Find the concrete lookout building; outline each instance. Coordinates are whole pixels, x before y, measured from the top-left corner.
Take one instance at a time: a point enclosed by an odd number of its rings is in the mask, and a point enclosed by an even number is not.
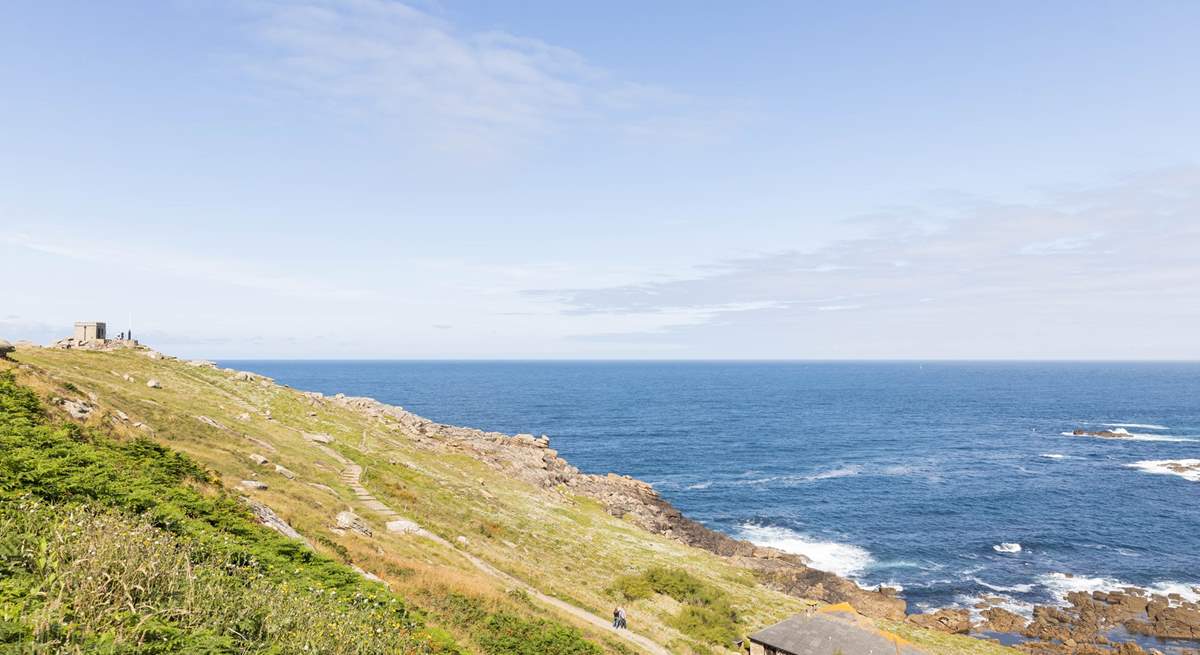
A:
[[[76,322],[74,325],[74,333],[73,337],[75,341],[106,340],[106,322]]]

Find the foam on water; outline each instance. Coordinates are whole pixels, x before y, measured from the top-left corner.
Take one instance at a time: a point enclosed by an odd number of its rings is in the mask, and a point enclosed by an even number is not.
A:
[[[817,473],[803,478],[804,480],[813,481],[855,476],[862,472],[862,467],[859,465],[848,465]]]
[[[1098,439],[1129,441],[1166,442],[1197,442],[1196,438],[1188,436],[1173,436],[1156,434],[1132,433],[1124,428],[1119,427],[1110,431],[1117,436],[1110,437],[1093,435],[1076,435],[1072,432],[1066,431],[1060,433],[1065,436],[1087,437]]]
[[[1041,453],[1040,457],[1051,459],[1064,459],[1068,456],[1062,454],[1056,453]]]
[[[761,546],[773,547],[786,552],[803,555],[810,560],[810,567],[848,577],[862,574],[875,561],[869,551],[856,545],[827,541],[816,540],[789,529],[780,527],[745,524],[740,527],[739,537]]]
[[[1035,585],[1031,583],[1025,584],[1020,584],[1008,586],[991,584],[977,577],[970,578],[979,585],[996,592],[1030,593],[1034,590]]]
[[[1178,460],[1145,460],[1125,465],[1129,468],[1134,468],[1151,474],[1170,475],[1175,475],[1194,482],[1200,482],[1200,459],[1180,459]],[[1189,470],[1179,471],[1170,467],[1175,466],[1188,467]]]
[[[992,546],[993,550],[1000,553],[1018,553],[1022,551],[1022,547],[1020,543],[1008,542],[1004,542]]]
[[[1129,423],[1102,423],[1101,425],[1112,427],[1141,429],[1158,430],[1169,430],[1170,428],[1166,426],[1151,424]]]
[[[1200,601],[1200,583],[1187,583],[1175,581],[1162,581],[1147,585],[1135,585],[1110,577],[1070,576],[1064,573],[1056,573],[1038,576],[1038,583],[1051,592],[1056,598],[1063,599],[1072,592],[1118,591],[1125,587],[1137,587],[1155,594],[1169,595],[1173,593],[1178,594],[1186,600],[1193,602]]]

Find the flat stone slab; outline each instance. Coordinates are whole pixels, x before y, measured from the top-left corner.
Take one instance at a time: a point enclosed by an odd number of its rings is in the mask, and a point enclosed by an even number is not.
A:
[[[386,523],[386,528],[388,532],[400,534],[420,534],[426,532],[418,524],[410,520],[404,519],[396,519]]]

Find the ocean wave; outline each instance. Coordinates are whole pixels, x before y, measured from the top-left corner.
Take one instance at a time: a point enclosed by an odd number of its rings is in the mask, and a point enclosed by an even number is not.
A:
[[[1022,547],[1020,543],[1010,542],[1005,542],[991,546],[993,550],[1000,553],[1018,553],[1022,551]]]
[[[801,475],[779,475],[757,478],[738,480],[731,483],[740,486],[753,486],[773,483],[784,486],[793,486],[799,484],[805,484],[823,480],[857,476],[864,471],[861,465],[854,464],[839,467],[814,473]]]
[[[689,490],[700,490],[709,488],[712,484],[711,480],[702,482],[689,485],[688,484],[685,488]]]
[[[1177,460],[1145,460],[1125,465],[1129,468],[1134,468],[1151,474],[1170,475],[1175,475],[1194,482],[1200,482],[1200,459],[1179,459]]]
[[[989,583],[977,577],[970,578],[976,583],[990,590],[997,592],[1024,593],[1032,592],[1035,587],[1032,583],[1012,585],[1011,586],[995,585]]]
[[[1104,577],[1074,576],[1063,573],[1051,573],[1038,577],[1037,582],[1060,598],[1064,598],[1071,592],[1117,591],[1125,587],[1137,587],[1155,594],[1168,595],[1174,593],[1191,602],[1200,601],[1200,585],[1173,581],[1162,581],[1147,585],[1136,585],[1113,578]]]
[[[982,609],[978,606],[985,603],[990,607],[998,607],[1009,611],[1028,619],[1032,619],[1034,606],[1033,602],[1020,601],[1004,594],[991,593],[975,596],[961,595],[955,596],[953,606],[969,610],[972,620],[979,622],[982,618]]]
[[[1129,423],[1102,423],[1101,425],[1112,427],[1141,429],[1158,430],[1169,430],[1170,428],[1166,426],[1151,424]]]
[[[792,530],[780,527],[755,525],[747,523],[740,527],[739,537],[761,546],[773,547],[786,552],[803,555],[809,559],[812,568],[837,574],[846,577],[853,577],[861,574],[875,561],[869,551],[856,545],[829,541],[816,540]]]
[[[1040,457],[1052,459],[1065,459],[1067,456],[1063,454],[1055,453],[1040,453]]]
[[[803,480],[813,481],[846,477],[850,477],[858,475],[862,472],[862,466],[858,465],[849,465],[802,477]]]
[[[1129,441],[1179,442],[1194,442],[1198,440],[1192,437],[1163,435],[1157,434],[1132,433],[1122,427],[1118,427],[1110,431],[1116,436],[1102,436],[1083,434],[1085,435],[1076,435],[1074,432],[1066,431],[1060,433],[1065,436],[1075,436],[1114,440]]]

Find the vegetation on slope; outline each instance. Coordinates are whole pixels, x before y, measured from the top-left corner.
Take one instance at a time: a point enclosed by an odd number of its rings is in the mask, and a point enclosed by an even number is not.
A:
[[[380,585],[366,581],[351,570],[258,525],[235,499],[220,491],[197,464],[144,438],[121,442],[73,424],[48,424],[34,393],[15,384],[11,374],[0,372],[0,589],[0,642],[40,646],[45,652],[196,653],[368,653],[437,652],[454,646],[424,630],[421,617]]]
[[[654,594],[663,594],[683,605],[671,621],[672,625],[683,633],[704,643],[723,646],[729,646],[739,639],[742,626],[738,613],[725,592],[678,568],[653,567],[640,574],[620,576],[614,583],[611,589],[617,595],[626,600],[650,599]]]
[[[48,423],[34,393],[15,384],[11,373],[0,374],[0,643],[40,647],[47,652],[174,653],[413,653],[458,652],[451,638],[424,626],[422,617],[394,595],[346,567],[256,524],[241,503],[222,491],[209,474],[189,458],[141,437],[122,441],[72,423]],[[492,610],[477,598],[454,593],[454,603],[473,610],[455,622],[473,630],[483,651],[491,655],[598,655],[602,651],[568,626]]]
[[[577,655],[598,649],[613,655],[641,652],[610,629],[597,628],[511,588],[511,582],[481,573],[463,555],[470,554],[545,593],[605,618],[612,610],[616,580],[658,568],[677,569],[724,595],[743,635],[803,610],[804,602],[760,584],[753,572],[715,555],[648,532],[608,512],[597,501],[559,489],[540,489],[439,442],[436,434],[410,434],[330,399],[321,399],[254,376],[138,351],[96,352],[23,347],[13,356],[22,367],[0,361],[0,371],[11,368],[20,382],[50,402],[56,396],[92,404],[84,432],[101,432],[124,444],[142,435],[185,456],[226,488],[238,488],[243,479],[261,480],[269,488],[240,492],[269,507],[333,561],[355,565],[380,577],[431,625],[449,632],[463,650],[477,654],[508,655],[530,641],[542,644],[541,651]],[[718,640],[694,629],[709,626],[709,616],[691,628],[679,618],[693,605],[656,591],[647,597],[622,603],[629,611],[629,628],[679,654],[725,652]],[[345,468],[329,451],[362,467],[362,484],[378,499],[452,545],[414,535],[388,533],[383,516],[364,506],[339,474]],[[929,634],[930,652],[945,655],[979,654],[1013,655],[1010,649],[966,637]],[[334,529],[337,513],[354,510],[373,531],[369,534]],[[322,449],[304,437],[312,432],[330,435],[334,442]],[[206,496],[219,495],[215,484],[185,481]],[[294,473],[294,479],[272,470],[278,463]],[[257,463],[251,455],[266,455],[270,464]],[[921,642],[927,631],[916,631],[911,640]],[[161,381],[161,387],[146,387],[150,378]]]

